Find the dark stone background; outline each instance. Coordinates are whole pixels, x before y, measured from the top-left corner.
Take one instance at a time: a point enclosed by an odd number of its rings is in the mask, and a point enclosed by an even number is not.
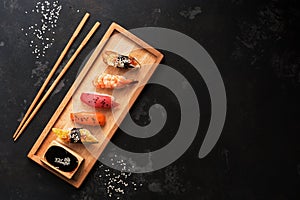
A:
[[[140,1],[136,0],[124,1],[69,0],[59,2],[62,6],[54,37],[55,41],[44,57],[38,59],[32,54],[29,46],[33,36],[21,30],[39,20],[39,16],[25,12],[34,8],[36,1],[2,0],[0,4],[0,89],[1,93],[0,138],[0,199],[118,199],[178,199],[201,200],[212,199],[241,200],[267,199],[280,200],[300,199],[300,128],[299,95],[300,83],[299,18],[300,10],[296,0],[273,0],[269,1],[247,0],[182,0],[166,1],[152,0]],[[80,189],[75,189],[25,157],[75,79],[79,68],[85,58],[99,41],[112,21],[116,21],[127,29],[151,26],[163,27],[179,31],[193,38],[203,46],[217,64],[225,84],[228,101],[227,119],[220,139],[211,153],[201,161],[197,156],[209,122],[210,110],[209,98],[205,84],[186,61],[175,55],[165,51],[164,64],[171,66],[186,76],[194,88],[199,99],[202,117],[198,134],[192,145],[184,155],[171,165],[158,171],[145,174],[133,174],[125,180],[141,184],[135,191],[132,184],[125,188],[125,195],[114,193],[110,198],[106,190],[108,180],[105,176],[108,168],[98,161]],[[12,136],[22,116],[25,112],[80,19],[87,10],[91,16],[83,32],[72,47],[73,51],[96,20],[102,21],[101,27],[65,76],[57,91],[46,103],[17,143],[13,143]],[[168,104],[168,115],[177,116],[179,111],[176,100],[168,101],[173,96],[160,86],[148,85],[145,89],[131,111],[133,118],[141,125],[149,123],[148,108],[154,103]],[[163,131],[153,140],[137,142],[118,131],[112,140],[117,144],[142,151],[153,150],[158,145],[166,144],[174,135],[179,121],[178,117],[172,117]],[[120,173],[111,169],[115,174]],[[159,97],[152,97],[156,93]]]

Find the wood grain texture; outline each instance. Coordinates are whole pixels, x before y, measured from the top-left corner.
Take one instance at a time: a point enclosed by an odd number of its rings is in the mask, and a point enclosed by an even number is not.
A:
[[[158,51],[117,24],[113,22],[87,62],[67,94],[48,123],[32,148],[28,154],[28,157],[37,163],[69,183],[78,188],[82,183],[101,154],[109,141],[117,130],[118,126],[123,120],[133,104],[138,97],[144,86],[148,81],[162,59],[163,55]],[[71,179],[68,179],[50,168],[40,161],[52,140],[57,140],[56,136],[51,130],[53,127],[62,128],[83,127],[89,129],[100,143],[87,145],[79,144],[64,144],[84,158],[84,161]],[[105,127],[91,127],[74,124],[70,119],[70,113],[83,111],[90,112],[94,112],[97,110],[79,101],[82,92],[96,92],[114,95],[116,102],[121,104],[115,109],[107,111],[99,110],[105,113],[107,121]],[[120,75],[124,75],[128,78],[137,79],[139,83],[125,88],[113,90],[105,89],[97,89],[93,86],[92,82],[96,76],[103,72]],[[108,50],[113,51],[121,54],[134,56],[140,63],[142,67],[137,70],[129,70],[119,69],[108,66],[103,62],[102,53]]]

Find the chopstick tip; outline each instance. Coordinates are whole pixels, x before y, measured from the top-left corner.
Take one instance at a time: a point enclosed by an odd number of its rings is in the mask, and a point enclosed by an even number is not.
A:
[[[101,23],[97,21],[95,24],[97,27],[100,26]]]

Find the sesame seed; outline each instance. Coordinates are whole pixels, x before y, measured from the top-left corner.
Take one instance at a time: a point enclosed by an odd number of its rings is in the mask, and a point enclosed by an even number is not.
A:
[[[31,36],[31,39],[29,47],[34,48],[32,52],[36,58],[40,58],[42,56],[44,57],[46,53],[46,50],[50,48],[55,40],[55,38],[54,37],[56,33],[55,28],[57,27],[57,23],[59,18],[60,12],[62,9],[62,5],[59,4],[59,1],[50,2],[48,1],[39,1],[38,0],[31,10],[31,14],[32,13],[37,13],[34,15],[40,15],[40,19],[27,27],[28,31],[28,32],[24,33],[26,37],[27,36]],[[25,14],[26,14],[30,13],[30,12],[26,11],[25,10]],[[21,28],[22,32],[25,28]]]
[[[99,167],[101,175],[98,175],[99,178],[101,178],[100,184],[104,185],[106,189],[107,197],[113,199],[123,199],[128,193],[135,191],[137,191],[139,187],[141,187],[143,184],[139,182],[135,182],[135,178],[133,177],[131,172],[128,173],[128,168],[134,168],[130,162],[129,163],[127,159],[119,159],[118,160],[117,155],[112,155],[108,158],[109,160],[111,165],[114,165],[120,168],[125,168],[125,170],[123,171],[119,171],[113,170],[103,165],[100,165]],[[122,195],[126,195],[123,198],[122,197]]]

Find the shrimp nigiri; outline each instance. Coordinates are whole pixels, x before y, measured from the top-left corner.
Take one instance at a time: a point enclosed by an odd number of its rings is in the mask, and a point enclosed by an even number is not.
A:
[[[125,78],[124,76],[118,75],[114,75],[106,73],[103,73],[94,79],[93,83],[96,88],[108,88],[115,89],[122,88],[128,85],[138,83],[138,81],[130,79]]]
[[[133,57],[129,55],[129,56],[122,55],[112,51],[105,51],[103,55],[103,60],[107,65],[118,68],[127,69],[137,69],[141,67],[141,66],[137,60]]]

